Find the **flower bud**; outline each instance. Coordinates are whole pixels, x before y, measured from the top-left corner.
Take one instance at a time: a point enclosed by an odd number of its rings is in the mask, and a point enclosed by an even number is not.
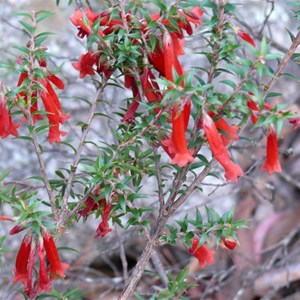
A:
[[[223,236],[221,239],[219,245],[223,248],[225,249],[232,250],[235,248],[238,243],[239,245],[238,241],[234,240],[231,236],[229,236],[225,238]]]

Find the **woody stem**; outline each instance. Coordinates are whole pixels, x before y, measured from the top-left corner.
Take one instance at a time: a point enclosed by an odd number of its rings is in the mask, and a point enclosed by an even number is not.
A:
[[[161,214],[158,218],[157,225],[151,237],[147,242],[145,247],[129,279],[126,286],[117,300],[125,300],[130,298],[142,276],[147,264],[156,248],[158,247],[159,243],[159,238],[164,227],[164,226],[169,218],[169,212],[165,212],[165,214]]]

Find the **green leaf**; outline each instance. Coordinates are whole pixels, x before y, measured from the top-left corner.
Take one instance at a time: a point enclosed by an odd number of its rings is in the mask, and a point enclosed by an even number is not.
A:
[[[167,10],[167,6],[166,3],[162,3],[166,1],[162,0],[152,0],[152,3],[158,7],[162,12],[165,12]]]
[[[196,220],[195,220],[197,224],[202,225],[203,221],[202,220],[202,216],[198,208],[196,210]]]
[[[35,46],[38,47],[46,40],[48,36],[53,35],[53,33],[51,32],[45,32],[41,33],[35,36]]]
[[[189,273],[189,269],[187,267],[183,269],[176,277],[176,282],[180,283],[181,282],[185,280]]]
[[[268,51],[267,46],[267,41],[265,37],[266,36],[263,36],[260,47],[260,53],[264,58],[267,53],[267,49]]]
[[[118,197],[119,202],[120,206],[124,213],[128,212],[127,211],[126,206],[126,201],[124,196],[122,197]]]
[[[197,158],[198,158],[203,162],[206,167],[210,165],[209,161],[207,159],[204,155],[200,154],[197,154]]]
[[[38,11],[36,14],[36,22],[39,22],[45,19],[54,15],[55,15],[54,13],[46,10],[40,10],[42,11]]]
[[[228,212],[224,213],[224,215],[222,217],[223,221],[230,224],[233,222],[233,219],[235,206],[233,206]]]
[[[284,119],[280,118],[278,118],[275,123],[275,126],[277,134],[280,135],[281,131],[283,127],[283,125]]]
[[[32,35],[35,31],[36,29],[37,28],[24,21],[22,21],[20,20],[19,22],[26,31]]]
[[[222,83],[229,86],[233,89],[237,88],[236,87],[236,84],[231,80],[226,80],[228,79],[220,81]]]
[[[283,58],[283,54],[279,53],[268,53],[270,54],[266,54],[264,58],[267,60],[280,59],[281,59]]]
[[[30,53],[30,50],[26,47],[17,45],[12,47],[26,54],[27,55],[31,54]]]
[[[9,175],[10,171],[9,169],[5,170],[0,174],[0,182],[6,177]]]

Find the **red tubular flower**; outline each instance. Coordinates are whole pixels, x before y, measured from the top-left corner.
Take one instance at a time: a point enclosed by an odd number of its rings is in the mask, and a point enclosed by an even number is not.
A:
[[[9,135],[12,134],[10,135],[18,136],[18,134],[17,130],[19,126],[19,124],[13,123],[11,115],[6,106],[6,99],[4,95],[2,95],[1,90],[2,86],[0,81],[0,137],[4,139],[5,138]]]
[[[245,41],[250,44],[254,47],[256,47],[256,44],[252,37],[247,33],[242,30],[243,29],[238,28],[236,31],[236,34],[239,36]]]
[[[94,200],[94,199],[91,195],[90,198],[89,196],[85,202],[84,201],[85,208],[78,211],[78,215],[79,214],[84,217],[87,217],[91,211],[92,212],[93,212],[97,210],[103,205],[106,203],[106,199],[105,198],[101,199],[98,201]],[[94,195],[97,196],[100,194],[101,189],[99,188],[95,191]]]
[[[161,76],[165,76],[165,70],[164,55],[162,50],[160,47],[156,47],[155,51],[150,53],[148,57],[149,61],[160,74]]]
[[[179,15],[184,17],[184,19],[178,22],[178,26],[186,31],[188,35],[192,35],[193,33],[193,29],[191,23],[196,25],[197,26],[201,25],[202,24],[202,20],[201,18],[203,14],[203,11],[198,7],[194,7],[191,11],[185,10],[179,10]]]
[[[135,118],[135,114],[139,106],[139,102],[135,100],[133,100],[129,106],[124,116],[121,121],[124,122],[132,122]]]
[[[172,136],[171,134],[172,139],[173,147],[169,147],[169,149],[170,153],[174,153],[174,156],[171,162],[172,164],[176,164],[180,167],[184,166],[188,163],[194,161],[194,157],[192,155],[194,152],[193,148],[189,150],[187,147],[187,141],[185,135],[185,121],[184,114],[180,112],[178,117],[177,115],[178,113],[176,109],[173,109],[172,112]],[[174,152],[175,149],[175,154]]]
[[[253,123],[254,124],[258,121],[260,109],[255,101],[251,99],[247,99],[247,107],[251,110],[251,114],[250,116],[251,120]],[[273,109],[273,105],[269,103],[264,103],[264,110],[269,110]],[[251,92],[250,95],[253,95]]]
[[[36,254],[36,247],[35,242],[33,239],[31,244],[32,244],[29,256],[28,263],[28,271],[27,282],[24,293],[29,296],[30,299],[34,298],[36,295],[36,291],[33,286],[33,279],[32,279],[34,267],[35,260]]]
[[[145,67],[142,74],[141,79],[141,83],[145,96],[149,102],[160,103],[163,97],[162,94],[158,91],[159,87],[157,83],[155,82],[155,78],[153,74],[149,68]],[[156,115],[160,110],[159,108],[154,108]]]
[[[61,262],[59,256],[54,240],[50,233],[48,231],[44,230],[42,234],[44,245],[44,246],[49,263],[49,267],[48,271],[50,274],[50,279],[52,280],[56,278],[56,277],[65,278],[64,271],[68,266],[68,265]]]
[[[215,122],[215,125],[217,129],[222,131],[224,134],[221,135],[221,139],[222,139],[224,145],[226,146],[233,140],[239,140],[239,136],[237,134],[239,130],[239,126],[233,125],[229,125],[226,121],[225,119],[221,118]]]
[[[47,113],[47,117],[49,122],[50,127],[49,129],[48,138],[50,143],[59,142],[57,143],[61,142],[60,136],[63,136],[67,134],[67,133],[59,130],[59,123],[63,124],[65,120],[69,118],[69,116],[65,115],[62,111],[60,103],[56,93],[55,92],[47,79],[42,79],[41,83],[44,87],[45,90],[40,92],[41,97]]]
[[[20,224],[18,224],[12,228],[9,232],[10,235],[13,235],[18,233],[22,231],[26,228],[24,223],[27,223],[25,222]]]
[[[176,164],[180,167],[184,167],[187,163],[195,161],[192,155],[195,150],[188,150],[187,145],[187,141],[185,136],[185,132],[187,127],[189,117],[190,109],[190,103],[184,105],[183,111],[178,107],[176,106],[172,108],[172,128],[171,141],[169,140],[164,141],[164,146],[168,146],[169,148],[168,152],[172,154],[175,153],[171,163]],[[173,81],[173,68],[180,77],[184,72],[176,54],[176,52],[180,52],[175,46],[173,41],[174,39],[167,33],[165,33],[163,42],[164,44],[164,50],[165,76],[168,81]]]
[[[77,8],[76,7],[74,14],[70,19],[74,26],[76,26],[79,31],[77,35],[79,38],[83,38],[90,35],[92,30],[91,27],[92,24],[96,21],[99,16],[100,15],[93,13],[88,7],[85,12],[85,13]],[[86,17],[87,21],[88,24],[87,25],[83,17]]]
[[[250,117],[253,124],[255,124],[258,120],[257,113],[255,113],[259,111],[259,110],[258,106],[256,102],[250,99],[247,99],[247,106],[251,111],[251,113]]]
[[[228,124],[228,123],[225,119],[221,118],[216,121],[215,120],[215,125],[218,130],[221,131],[221,138],[225,146],[226,146],[233,140],[239,140],[238,132],[239,130],[239,126],[233,125]],[[203,120],[200,118],[197,123],[197,129],[199,130],[203,125]],[[214,117],[215,115],[215,113],[211,111],[208,112],[208,113],[210,117]]]
[[[13,282],[20,281],[26,286],[27,285],[28,275],[28,263],[29,257],[31,250],[32,235],[33,234],[29,233],[25,235],[23,239],[17,255],[15,266]]]
[[[78,214],[84,217],[86,217],[90,214],[89,213],[94,211],[98,209],[102,200],[102,199],[98,202],[95,201],[92,197],[88,197],[88,199],[84,202],[85,208],[78,211]]]
[[[105,203],[104,206],[102,216],[102,220],[97,229],[96,228],[96,233],[95,238],[101,237],[102,238],[112,231],[112,229],[108,227],[109,214],[110,214],[112,208],[112,204],[110,203]]]
[[[201,18],[203,14],[203,10],[199,7],[195,7],[190,11],[186,11],[186,10],[183,12],[186,17],[188,22],[192,23],[198,26],[202,24],[203,23]]]
[[[267,139],[266,154],[266,158],[265,162],[262,166],[262,169],[267,171],[270,175],[274,172],[281,172],[282,170],[279,162],[278,153],[278,148],[277,135],[275,130],[273,126],[270,126],[269,129]]]
[[[288,119],[289,123],[292,124],[294,129],[297,129],[300,124],[300,117],[298,117],[294,118]]]
[[[5,216],[0,216],[0,221],[8,221],[15,222],[16,220],[16,218],[15,217]]]
[[[60,89],[64,89],[65,85],[64,87],[64,82],[59,78],[55,75],[51,73],[50,72],[47,76],[47,79],[51,81],[56,87]],[[60,102],[59,105],[60,107]]]
[[[203,125],[204,131],[212,152],[218,162],[221,164],[225,171],[225,177],[227,181],[231,181],[236,182],[239,176],[243,176],[243,171],[238,165],[234,164],[231,160],[228,152],[223,142],[213,121],[209,115],[204,111],[203,114]]]
[[[199,263],[201,269],[205,267],[207,263],[208,264],[214,264],[215,262],[214,258],[215,250],[211,250],[207,248],[207,246],[203,244],[200,246],[198,246],[199,241],[198,239],[194,237],[192,240],[192,246],[193,247],[189,248],[189,252],[196,258],[198,259]]]
[[[91,75],[91,76],[95,75],[95,71],[94,71],[93,67],[96,62],[97,59],[95,55],[91,52],[87,52],[86,54],[81,55],[77,63],[72,63],[72,65],[73,67],[80,72],[80,78],[84,78],[87,75]]]
[[[126,113],[122,119],[122,122],[130,122],[135,119],[135,114],[139,106],[139,103],[141,100],[140,94],[134,78],[133,77],[129,75],[125,75],[125,86],[126,88],[130,88],[132,91],[133,97],[134,99],[129,106],[129,107]]]
[[[223,236],[221,239],[219,245],[223,248],[229,250],[233,250],[237,245],[239,243],[230,236],[229,236],[225,238]]]
[[[42,292],[43,291],[47,291],[47,292],[51,291],[51,281],[47,273],[45,257],[45,253],[44,242],[42,238],[39,238],[38,249],[39,265],[39,269],[38,288],[38,293]]]
[[[37,92],[32,93],[31,97],[30,110],[34,124],[38,120],[44,119],[42,115],[36,113],[38,109],[37,96],[39,95],[43,102],[47,115],[48,121],[50,126],[49,130],[48,139],[50,143],[59,142],[61,141],[60,136],[66,135],[67,133],[59,130],[59,123],[63,124],[70,117],[63,112],[61,106],[60,101],[55,91],[51,85],[52,82],[56,87],[60,89],[64,89],[64,84],[62,80],[52,73],[48,72],[47,76],[43,78],[38,80],[41,86],[42,86],[42,90]],[[27,73],[21,73],[20,78],[19,76],[18,86],[21,86],[25,84],[25,80],[29,77]],[[23,91],[17,95],[17,99],[23,98],[26,103],[28,102],[28,98],[25,92]]]

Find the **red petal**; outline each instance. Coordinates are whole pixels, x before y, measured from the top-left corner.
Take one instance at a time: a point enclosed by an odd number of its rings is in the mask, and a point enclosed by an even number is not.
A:
[[[265,162],[262,167],[262,169],[267,171],[270,175],[274,172],[281,172],[282,170],[279,162],[278,153],[278,148],[277,135],[275,129],[271,126],[268,133],[267,140],[266,158]]]
[[[44,245],[49,263],[50,267],[49,266],[49,271],[51,275],[51,279],[55,279],[55,275],[56,276],[63,278],[65,277],[64,272],[65,269],[60,260],[58,252],[53,238],[48,231],[44,231],[42,234]]]
[[[38,288],[38,293],[42,292],[44,290],[49,292],[51,289],[51,282],[49,276],[48,276],[45,263],[46,263],[45,258],[45,252],[43,240],[41,240],[43,239],[39,240],[38,249],[39,265],[39,269]]]
[[[23,239],[16,258],[15,269],[14,274],[15,272],[15,275],[13,279],[13,282],[20,281],[25,285],[26,285],[28,277],[28,262],[31,249],[31,246],[32,236],[30,233],[25,235]]]
[[[55,86],[56,84],[56,87],[60,89],[64,89],[64,82],[59,78],[55,75],[50,73],[49,73],[47,77],[47,79],[49,79]]]
[[[242,39],[250,44],[254,47],[256,47],[256,44],[252,37],[247,33],[240,29],[239,30],[238,28],[237,33]]]
[[[218,130],[220,130],[225,133],[221,136],[223,142],[225,146],[229,144],[232,140],[238,140],[239,138],[240,137],[236,134],[239,130],[239,126],[231,125],[230,125],[222,118],[215,122],[215,124]]]
[[[201,246],[197,246],[199,242],[197,238],[193,238],[192,241],[192,246],[189,250],[189,251],[194,257],[198,259],[199,263],[201,269],[205,267],[207,263],[208,264],[214,264],[215,262],[214,258],[215,250],[211,250],[207,248],[207,246],[203,244]]]
[[[225,178],[229,181],[237,182],[238,176],[244,175],[242,169],[231,161],[229,154],[223,142],[213,121],[209,115],[204,111],[203,124],[204,131],[212,152],[216,159],[223,167],[225,171]]]

